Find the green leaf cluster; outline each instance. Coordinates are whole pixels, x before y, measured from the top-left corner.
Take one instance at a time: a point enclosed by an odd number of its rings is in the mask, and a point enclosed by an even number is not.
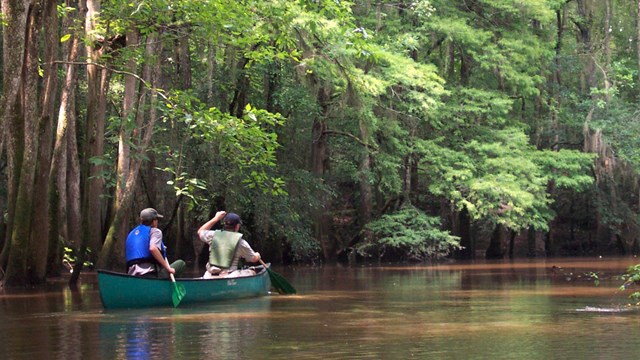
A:
[[[358,245],[357,251],[365,255],[377,254],[381,260],[386,252],[397,251],[407,255],[410,260],[438,259],[448,255],[451,250],[460,248],[458,237],[450,235],[447,231],[440,230],[441,224],[439,218],[427,215],[415,207],[406,207],[394,213],[385,215],[367,225],[366,229],[374,234],[372,238]]]

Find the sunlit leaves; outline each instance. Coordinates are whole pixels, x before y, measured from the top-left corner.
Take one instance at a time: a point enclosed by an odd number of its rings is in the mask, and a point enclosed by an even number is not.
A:
[[[554,183],[556,186],[578,192],[583,191],[592,186],[595,180],[591,172],[596,155],[588,153],[583,153],[578,151],[562,149],[558,151],[541,151],[536,153],[533,161],[541,167]]]
[[[451,250],[459,248],[458,238],[440,229],[441,223],[438,217],[429,216],[414,207],[407,207],[392,214],[384,215],[379,219],[367,225],[367,229],[373,233],[373,238],[358,245],[358,251],[366,255],[376,254],[381,258],[386,252],[394,250],[406,254],[409,258],[414,260],[437,259],[448,255]]]
[[[174,190],[176,197],[181,197],[183,196],[189,198],[195,205],[203,201],[207,201],[201,195],[207,187],[206,181],[192,177],[186,172],[176,173],[176,169],[173,167],[166,167],[158,170],[166,172],[172,175],[172,180],[167,181],[167,185],[171,186]],[[179,156],[180,154],[175,154]]]
[[[538,152],[528,144],[528,138],[521,131],[514,129],[493,132],[493,141],[481,142],[474,140],[462,146],[459,152],[439,146],[436,142],[425,143],[421,148],[424,153],[423,162],[426,172],[432,180],[430,190],[435,194],[445,197],[460,210],[465,209],[476,219],[484,219],[514,230],[519,230],[531,226],[545,230],[552,215],[549,209],[551,201],[546,190],[549,179],[549,171],[536,163],[536,156],[543,153]],[[583,176],[579,171],[577,176]]]

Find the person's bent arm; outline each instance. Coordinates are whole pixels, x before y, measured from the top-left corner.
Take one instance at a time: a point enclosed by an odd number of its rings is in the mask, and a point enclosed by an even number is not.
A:
[[[171,268],[171,267],[167,260],[163,257],[161,252],[157,247],[152,245],[149,250],[156,261],[164,268],[170,273],[173,274],[175,273],[175,269]]]
[[[221,220],[226,215],[226,211],[218,211],[212,219],[211,219],[200,227],[197,232],[200,239],[203,239],[204,233],[212,228],[214,224]]]
[[[255,252],[253,257],[249,260],[247,261],[254,263],[258,262],[261,258],[261,256],[259,252]]]

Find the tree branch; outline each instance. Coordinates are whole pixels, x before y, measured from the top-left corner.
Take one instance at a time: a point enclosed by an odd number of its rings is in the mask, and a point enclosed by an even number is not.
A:
[[[334,130],[326,130],[321,134],[326,135],[340,135],[345,136],[354,140],[360,144],[364,146],[373,150],[377,150],[377,147],[374,146],[366,143],[356,136],[347,132],[345,132]]]
[[[157,94],[161,97],[166,101],[173,105],[168,98],[161,89],[154,88],[151,83],[142,78],[141,76],[131,72],[127,71],[114,69],[102,64],[97,63],[81,62],[76,62],[62,61],[58,60],[51,63],[58,64],[72,65],[87,66],[92,65],[112,72],[118,74],[126,75],[131,76],[135,78],[141,82],[149,89],[153,92]]]

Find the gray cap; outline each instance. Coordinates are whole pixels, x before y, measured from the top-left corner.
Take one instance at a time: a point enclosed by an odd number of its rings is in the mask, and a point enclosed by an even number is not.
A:
[[[146,208],[141,211],[140,215],[140,219],[143,221],[151,221],[156,219],[163,218],[163,215],[159,214],[154,208]]]

